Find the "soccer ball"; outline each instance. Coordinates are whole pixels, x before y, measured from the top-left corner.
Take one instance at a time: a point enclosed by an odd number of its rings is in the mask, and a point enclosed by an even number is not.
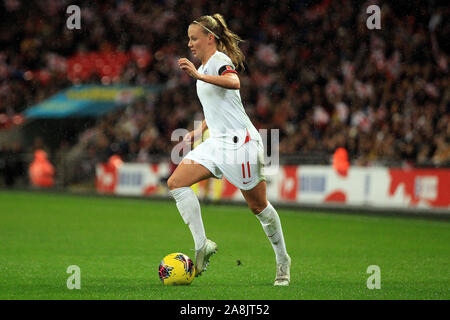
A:
[[[159,277],[164,285],[189,285],[193,281],[195,274],[194,265],[191,259],[186,255],[182,253],[172,253],[163,258],[159,266]]]

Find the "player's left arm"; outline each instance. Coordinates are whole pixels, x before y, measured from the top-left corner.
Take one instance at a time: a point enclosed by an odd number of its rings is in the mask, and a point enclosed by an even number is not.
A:
[[[199,74],[199,78],[197,79],[228,89],[232,89],[236,90],[240,89],[240,81],[238,75],[235,73],[227,73],[223,75],[211,75]]]
[[[231,68],[226,69],[227,65],[223,67],[225,68],[221,73],[219,69],[219,75],[208,75],[199,73],[193,64],[189,60],[185,58],[181,58],[178,62],[180,68],[186,72],[187,74],[196,79],[212,84],[228,89],[232,89],[236,90],[240,89],[240,81],[236,71]]]

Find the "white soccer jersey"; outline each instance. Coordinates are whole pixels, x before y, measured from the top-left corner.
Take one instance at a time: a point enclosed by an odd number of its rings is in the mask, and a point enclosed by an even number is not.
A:
[[[196,87],[199,99],[202,105],[207,126],[209,127],[210,136],[220,143],[225,148],[234,149],[240,147],[244,142],[248,131],[250,138],[257,140],[262,141],[261,137],[244,110],[239,90],[227,89],[197,79]],[[199,67],[198,72],[210,75],[222,75],[231,72],[237,73],[231,59],[224,53],[217,51],[209,58],[206,64]]]

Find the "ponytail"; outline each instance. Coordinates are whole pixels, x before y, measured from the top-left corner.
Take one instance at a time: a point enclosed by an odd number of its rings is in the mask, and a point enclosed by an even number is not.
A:
[[[240,68],[243,70],[245,69],[244,64],[245,57],[240,48],[239,47],[239,43],[244,41],[236,34],[229,29],[222,15],[217,13],[211,16],[207,15],[195,20],[195,23],[202,25],[207,32],[208,30],[215,36],[217,44],[217,49],[222,52],[229,56],[236,68]]]

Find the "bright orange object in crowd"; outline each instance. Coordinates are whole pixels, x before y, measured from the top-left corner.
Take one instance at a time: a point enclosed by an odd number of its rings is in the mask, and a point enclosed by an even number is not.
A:
[[[342,176],[347,176],[348,170],[350,166],[350,164],[348,158],[348,153],[346,149],[341,147],[335,151],[335,152],[333,156],[333,162],[332,164],[335,171]]]
[[[34,154],[34,159],[29,168],[29,174],[31,182],[33,186],[42,187],[46,188],[47,187],[52,187],[54,183],[54,177],[55,171],[53,165],[48,161],[46,152],[42,150],[36,150]]]

